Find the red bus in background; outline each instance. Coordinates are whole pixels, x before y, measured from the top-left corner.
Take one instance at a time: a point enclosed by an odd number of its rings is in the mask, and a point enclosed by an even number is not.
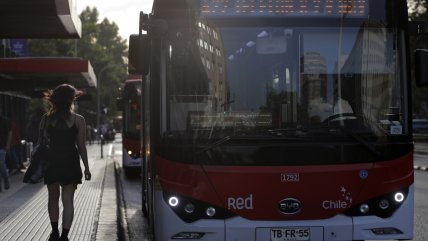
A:
[[[125,172],[128,176],[131,172],[136,172],[141,170],[142,158],[140,154],[141,144],[140,137],[141,131],[141,96],[142,80],[140,76],[133,76],[131,75],[125,82],[123,86],[121,96],[118,100],[118,106],[121,111],[122,109],[122,141],[123,145],[122,162],[122,166]]]
[[[187,240],[237,241],[312,241],[413,239],[414,186],[410,58],[407,4],[405,0],[319,0],[315,1],[289,0],[285,1],[245,0],[154,0],[152,14],[140,14],[140,34],[130,36],[129,58],[132,68],[128,71],[144,75],[143,88],[144,120],[143,151],[143,209],[158,241]],[[415,61],[418,80],[428,80],[426,69],[427,51],[417,51]]]

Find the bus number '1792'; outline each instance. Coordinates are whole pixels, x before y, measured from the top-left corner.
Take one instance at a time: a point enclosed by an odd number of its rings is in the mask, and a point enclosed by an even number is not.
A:
[[[299,173],[281,173],[281,182],[299,182],[300,178],[299,177]]]

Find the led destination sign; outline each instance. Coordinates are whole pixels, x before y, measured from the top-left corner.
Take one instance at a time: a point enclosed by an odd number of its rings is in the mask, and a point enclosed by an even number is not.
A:
[[[199,113],[190,113],[190,126],[192,130],[197,129],[211,129],[214,127],[272,127],[272,115],[269,113],[247,113],[243,112],[239,113],[235,112],[233,113],[207,113],[203,114]]]
[[[297,16],[332,17],[338,16],[355,17],[366,17],[368,14],[368,0],[201,0],[201,11],[203,15],[210,16],[267,16],[271,15],[280,17],[283,16]]]

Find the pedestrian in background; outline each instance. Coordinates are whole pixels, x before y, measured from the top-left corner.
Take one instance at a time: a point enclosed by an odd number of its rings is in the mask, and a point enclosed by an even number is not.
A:
[[[50,109],[42,118],[40,125],[38,143],[40,143],[45,137],[49,145],[49,156],[44,178],[44,182],[47,186],[48,192],[48,211],[51,223],[52,229],[49,239],[51,241],[59,240],[61,241],[68,240],[68,234],[74,218],[74,194],[78,184],[82,184],[82,171],[80,165],[80,157],[84,165],[85,180],[91,180],[91,173],[89,169],[86,145],[86,125],[84,117],[74,112],[72,108],[74,100],[82,93],[69,84],[61,84],[52,91],[46,92],[46,97],[50,104]],[[60,236],[58,226],[59,212],[59,201],[60,195],[63,206],[62,231]]]
[[[9,175],[7,170],[6,161],[6,154],[10,147],[11,139],[11,127],[10,122],[7,118],[0,114],[0,192],[2,189],[2,178],[4,181],[4,187],[6,190],[10,188]]]
[[[21,170],[26,169],[26,168],[23,163],[21,156],[21,132],[17,122],[16,117],[13,116],[11,119],[11,135],[12,133],[11,140],[9,154],[9,155],[12,160],[13,173],[17,173],[24,172]]]

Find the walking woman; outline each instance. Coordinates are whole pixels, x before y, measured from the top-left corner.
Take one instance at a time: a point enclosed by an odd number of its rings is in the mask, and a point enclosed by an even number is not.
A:
[[[48,211],[52,229],[49,239],[49,241],[62,240],[69,240],[68,235],[74,216],[74,194],[78,184],[82,184],[82,171],[80,165],[80,157],[84,165],[85,180],[91,180],[91,175],[88,164],[87,150],[85,145],[86,139],[86,125],[84,117],[78,114],[74,113],[72,109],[74,100],[82,93],[69,84],[61,84],[52,91],[46,92],[46,97],[50,104],[50,109],[43,117],[40,124],[38,143],[44,139],[48,140],[50,148],[48,163],[44,178],[44,182],[47,186],[48,192]],[[62,231],[60,236],[58,228],[59,210],[59,200],[60,196],[63,204]]]

